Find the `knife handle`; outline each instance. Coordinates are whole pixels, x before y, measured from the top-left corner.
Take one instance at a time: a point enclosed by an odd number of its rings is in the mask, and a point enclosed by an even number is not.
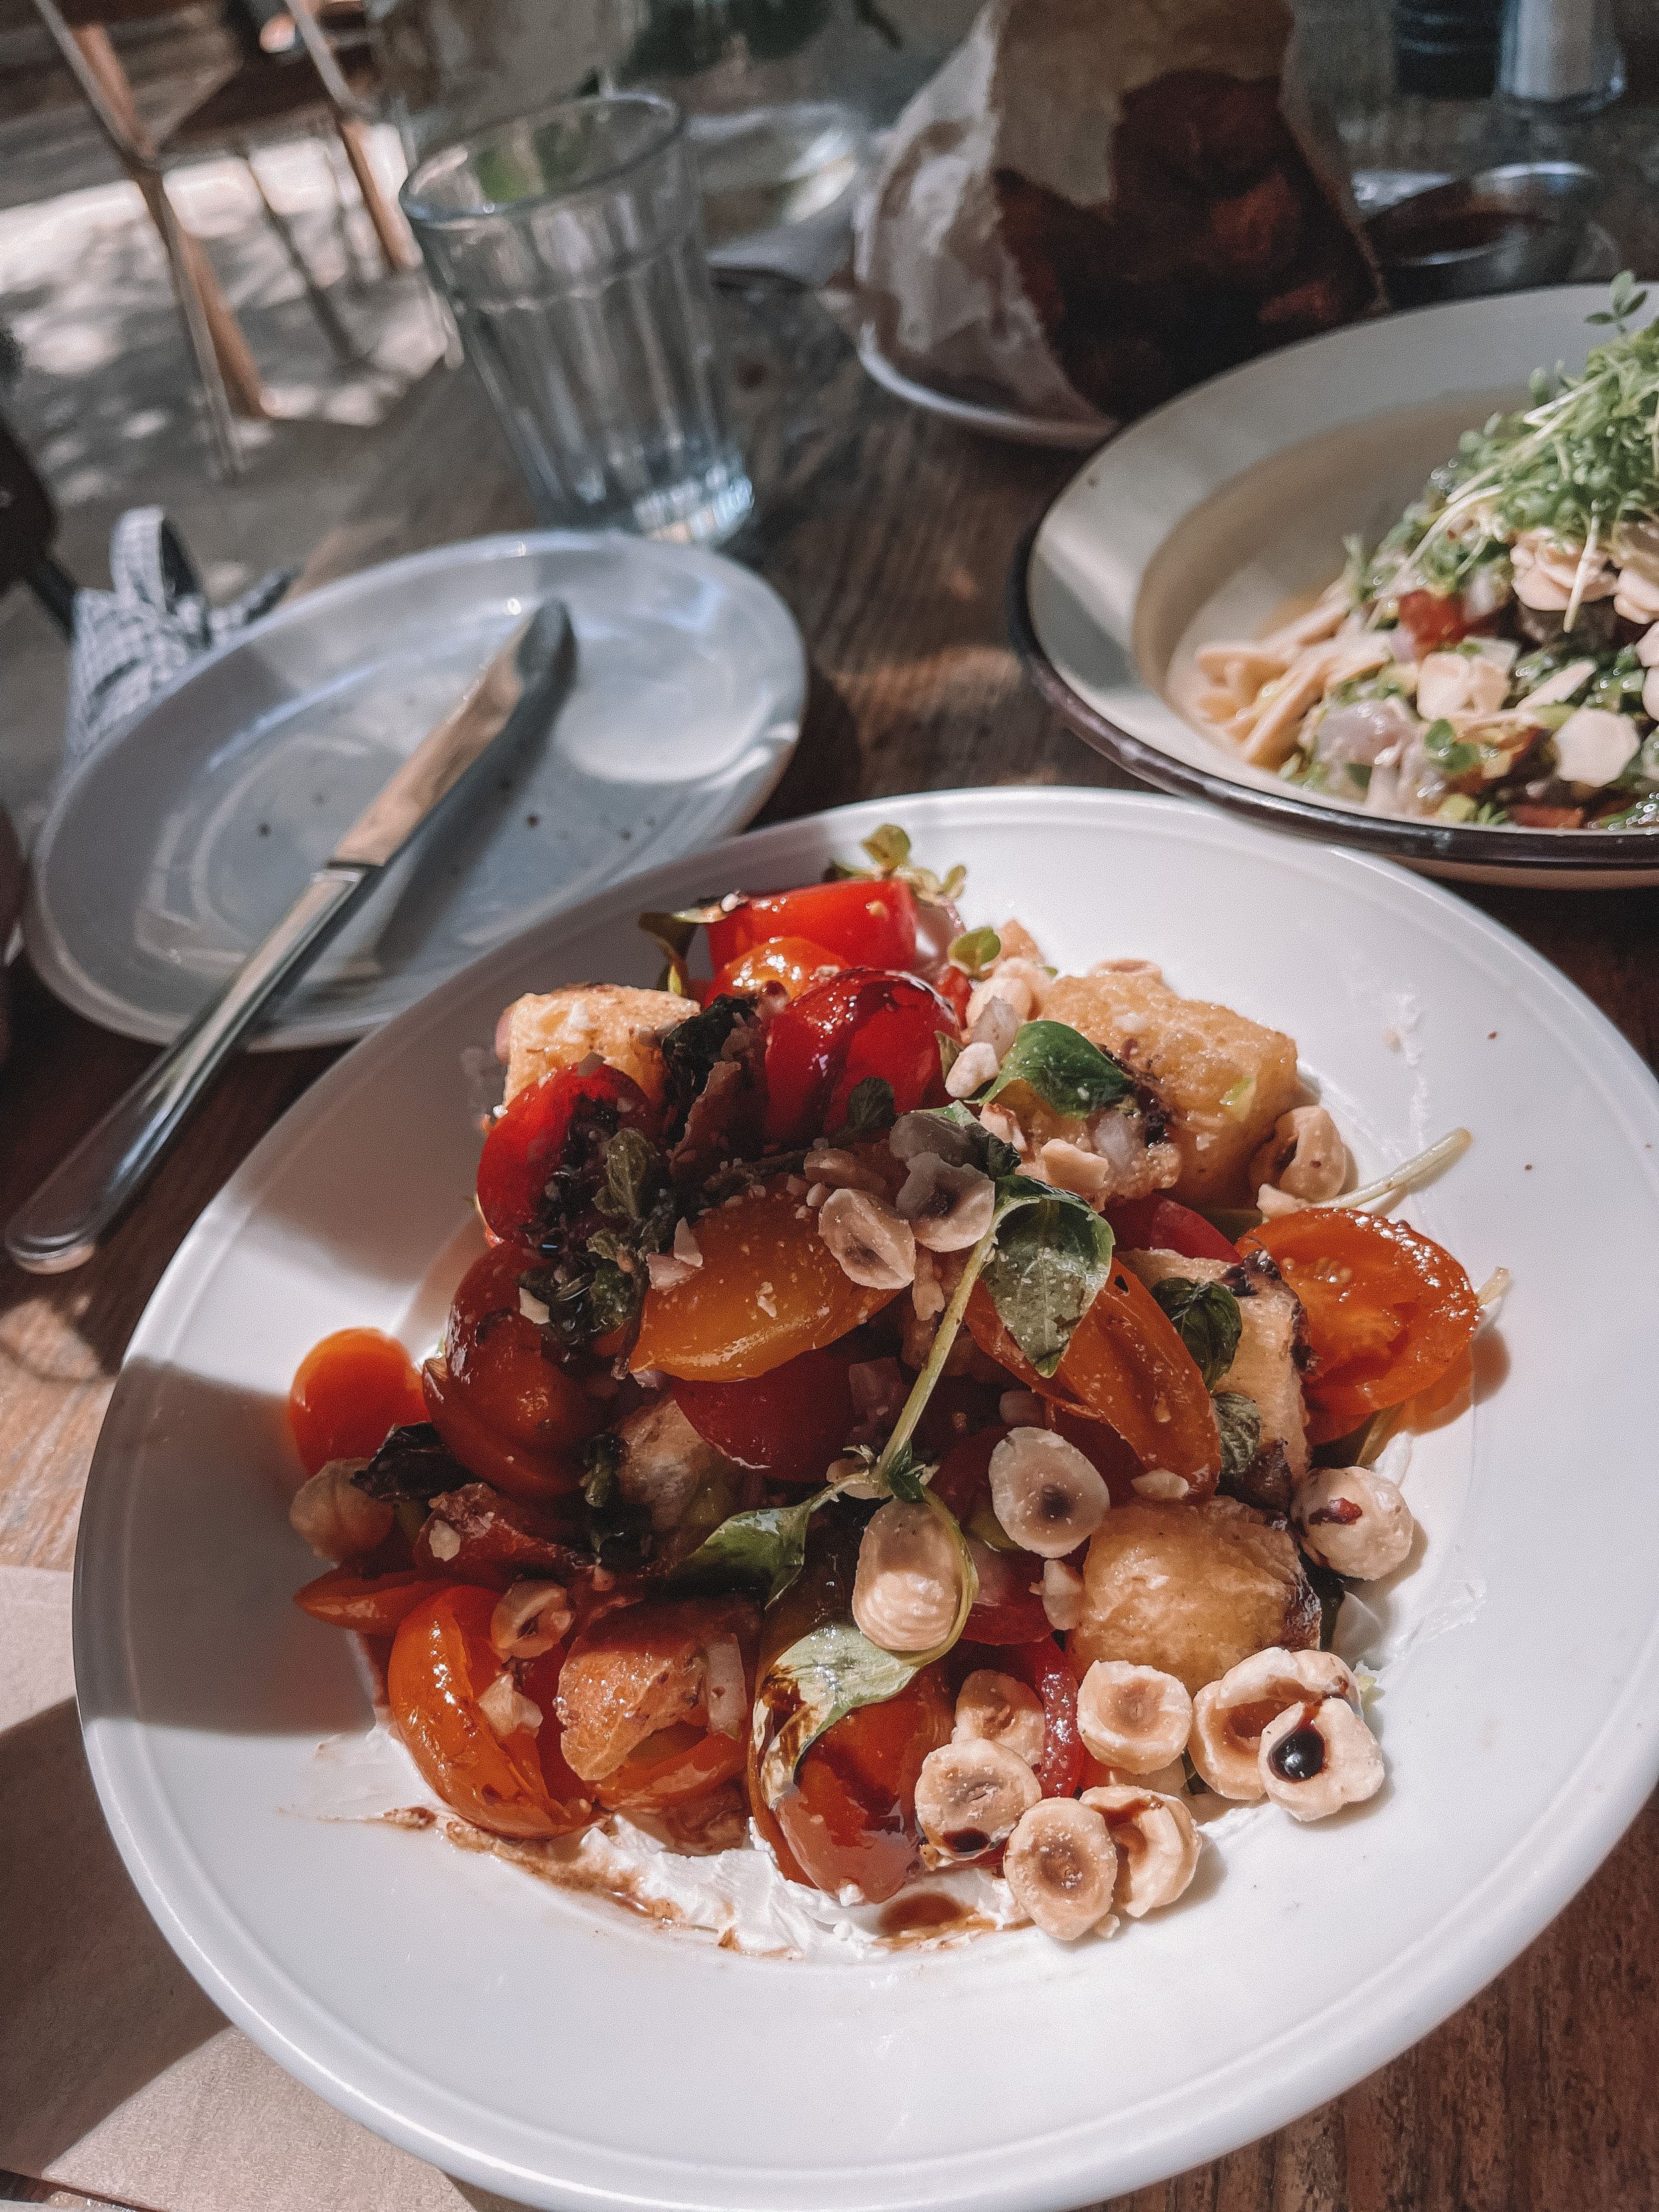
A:
[[[88,1259],[100,1237],[141,1188],[217,1073],[276,997],[295,980],[342,923],[362,890],[380,872],[373,868],[331,864],[315,873],[295,904],[226,986],[68,1155],[9,1222],[5,1248],[18,1267],[40,1274],[68,1272]]]

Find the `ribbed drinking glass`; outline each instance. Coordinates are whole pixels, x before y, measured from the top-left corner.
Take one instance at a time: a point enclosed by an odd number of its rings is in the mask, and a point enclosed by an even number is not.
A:
[[[752,491],[732,423],[692,179],[678,108],[656,95],[630,94],[578,99],[483,131],[430,155],[409,177],[401,197],[432,276],[454,313],[465,349],[527,479],[539,520],[562,527],[623,528],[655,537],[717,544],[738,527],[752,506]]]

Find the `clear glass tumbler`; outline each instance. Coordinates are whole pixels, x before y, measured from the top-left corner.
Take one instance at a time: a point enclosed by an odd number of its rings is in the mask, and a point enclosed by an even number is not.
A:
[[[539,520],[562,527],[617,528],[686,541],[717,544],[736,529],[751,507],[753,494],[732,422],[693,182],[678,109],[654,94],[629,94],[579,99],[477,134],[429,156],[406,180],[401,198],[431,273],[455,314],[466,351],[527,478]]]

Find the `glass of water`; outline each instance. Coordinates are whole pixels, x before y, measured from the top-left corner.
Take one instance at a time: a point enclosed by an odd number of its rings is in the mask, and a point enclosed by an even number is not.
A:
[[[577,99],[478,133],[426,158],[405,181],[401,199],[433,276],[455,314],[466,352],[528,481],[539,520],[562,527],[617,528],[690,542],[719,543],[738,527],[752,506],[752,490],[732,425],[691,173],[678,109],[658,95],[633,93]]]

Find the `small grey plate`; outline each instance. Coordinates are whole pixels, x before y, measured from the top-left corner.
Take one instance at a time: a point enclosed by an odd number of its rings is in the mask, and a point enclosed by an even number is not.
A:
[[[449,705],[532,599],[552,592],[567,603],[579,642],[576,680],[550,730],[509,758],[464,822],[419,840],[256,1042],[256,1048],[331,1044],[359,1037],[499,944],[620,877],[677,858],[743,826],[765,801],[793,750],[805,695],[805,657],[793,617],[772,588],[729,559],[700,550],[611,535],[539,532],[446,546],[351,576],[281,609],[198,664],[74,773],[56,799],[35,848],[24,933],[33,964],[52,989],[95,1023],[148,1041],[168,1042],[259,942],[344,828]]]

